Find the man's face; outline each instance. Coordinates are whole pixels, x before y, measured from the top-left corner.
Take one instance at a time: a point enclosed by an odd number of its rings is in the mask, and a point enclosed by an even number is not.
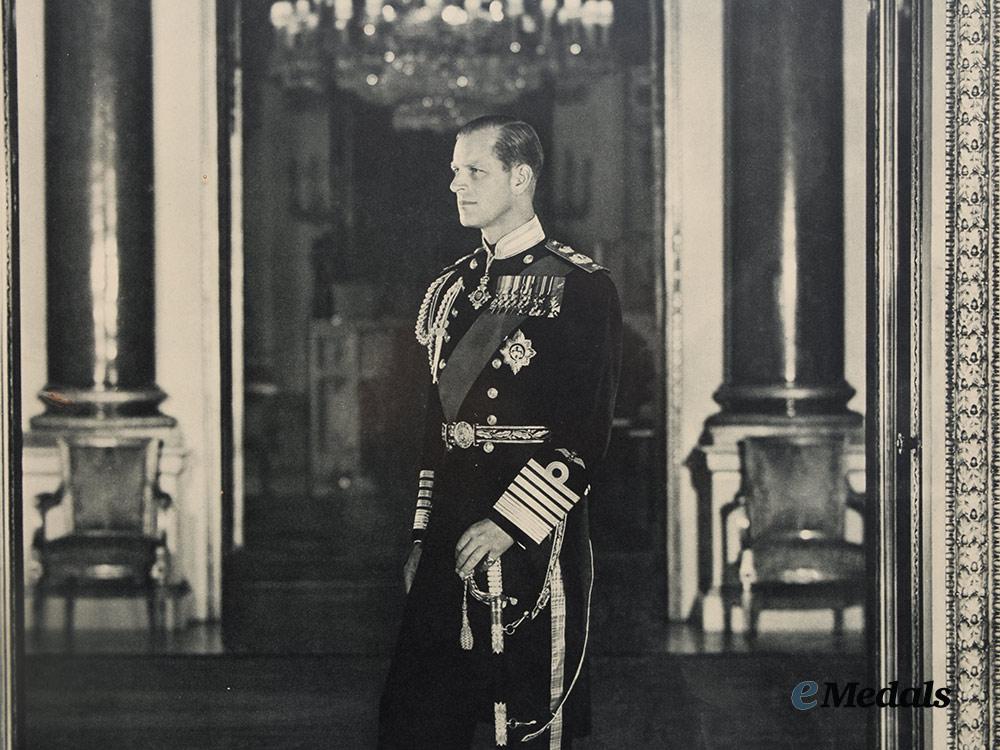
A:
[[[456,195],[460,222],[464,226],[485,230],[504,229],[514,213],[515,194],[512,188],[512,175],[495,155],[493,147],[497,133],[496,129],[486,129],[461,136],[456,140],[451,167],[454,176],[450,186],[451,191]]]

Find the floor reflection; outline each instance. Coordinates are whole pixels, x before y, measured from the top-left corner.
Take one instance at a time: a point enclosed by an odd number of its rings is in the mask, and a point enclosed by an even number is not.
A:
[[[361,654],[237,655],[224,653],[218,627],[196,627],[175,636],[170,656],[144,653],[144,633],[79,633],[76,655],[59,653],[58,642],[27,658],[25,704],[27,747],[51,750],[63,748],[304,748],[373,748],[375,708],[388,658]],[[858,647],[838,653],[830,639],[807,634],[762,635],[753,646],[734,637],[728,651],[723,638],[705,636],[687,625],[670,625],[655,652],[628,654],[595,653],[591,663],[594,707],[592,734],[579,748],[705,748],[863,748],[865,716],[847,709],[793,710],[788,697],[799,680],[864,681],[864,660]],[[489,727],[482,726],[475,748],[491,748]],[[102,654],[79,653],[85,648]]]
[[[60,632],[49,633],[38,643],[29,638],[25,686],[26,748],[71,748],[371,748],[374,743],[375,708],[395,635],[402,598],[398,551],[406,548],[408,487],[354,488],[336,496],[310,497],[300,494],[247,498],[247,547],[226,565],[226,624],[201,624],[170,634],[152,648],[145,631],[77,631],[71,654]],[[865,679],[864,643],[861,633],[761,632],[753,642],[741,635],[704,634],[695,625],[666,622],[665,562],[655,550],[628,551],[629,544],[595,539],[596,570],[591,651],[593,735],[578,748],[863,748],[865,718],[856,711],[829,709],[801,712],[790,706],[790,689],[803,679],[843,682]],[[482,728],[476,747],[491,747],[488,727]]]
[[[782,632],[761,632],[753,642],[741,634],[703,633],[698,627],[684,623],[669,623],[657,627],[658,633],[647,631],[629,636],[622,631],[605,632],[598,626],[595,635],[595,653],[608,658],[627,658],[648,655],[803,654],[835,654],[846,660],[863,661],[863,633],[847,632],[839,639],[828,633],[786,631]],[[221,625],[217,623],[200,623],[166,635],[159,646],[151,648],[146,630],[80,630],[75,634],[73,649],[69,650],[62,632],[49,633],[40,641],[30,641],[25,645],[28,656],[90,655],[223,655],[227,653],[223,642]]]

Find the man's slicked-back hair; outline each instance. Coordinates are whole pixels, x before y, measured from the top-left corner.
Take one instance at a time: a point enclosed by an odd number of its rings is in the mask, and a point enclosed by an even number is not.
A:
[[[508,171],[517,164],[524,164],[530,167],[536,182],[540,175],[544,161],[543,151],[538,135],[532,126],[525,122],[510,116],[493,114],[479,117],[467,122],[458,132],[456,138],[481,131],[495,129],[497,133],[494,149],[495,155]]]

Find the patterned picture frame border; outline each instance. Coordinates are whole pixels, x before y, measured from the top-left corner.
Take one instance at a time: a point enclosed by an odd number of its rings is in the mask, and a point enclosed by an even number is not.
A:
[[[967,0],[947,3],[946,44],[946,280],[946,476],[946,641],[947,681],[954,691],[948,714],[949,748],[994,747],[1000,735],[1000,661],[992,654],[1000,636],[1000,370],[1000,132],[1000,77],[1000,3],[995,0]]]

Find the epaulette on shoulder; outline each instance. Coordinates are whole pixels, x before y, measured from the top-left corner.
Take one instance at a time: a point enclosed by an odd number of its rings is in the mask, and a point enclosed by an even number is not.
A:
[[[596,263],[593,259],[588,256],[578,252],[569,246],[552,239],[546,241],[545,246],[549,251],[589,273],[608,269]]]
[[[471,258],[483,248],[480,247],[454,261],[453,263],[443,268],[437,275],[438,278],[447,274],[456,269]]]

